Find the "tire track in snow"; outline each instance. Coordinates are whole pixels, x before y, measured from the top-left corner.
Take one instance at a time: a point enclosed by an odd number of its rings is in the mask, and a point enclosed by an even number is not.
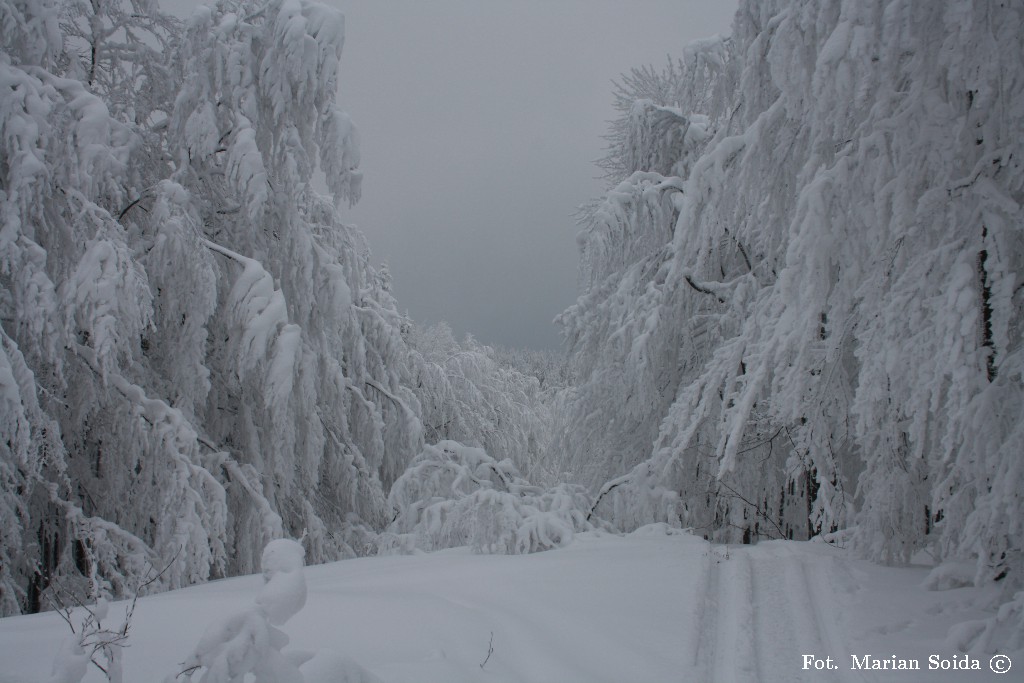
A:
[[[752,562],[752,601],[755,605],[753,627],[759,657],[758,670],[764,680],[810,681],[801,668],[801,651],[809,652],[808,645],[800,642],[800,634],[794,631],[795,614],[792,602],[786,594],[785,569],[777,556],[764,545],[745,550]]]
[[[727,559],[721,562],[720,599],[720,610],[716,643],[716,680],[725,683],[736,683],[760,680],[757,664],[757,652],[754,628],[754,602],[752,572],[749,554],[737,549],[728,553]]]
[[[857,681],[874,683],[879,680],[878,675],[870,671],[853,671],[848,668],[850,664],[848,659],[851,640],[847,635],[843,634],[836,620],[825,606],[830,604],[835,611],[841,613],[843,606],[837,603],[836,596],[841,592],[829,584],[829,578],[837,571],[847,571],[833,558],[823,558],[815,563],[809,555],[800,556],[791,546],[786,548],[799,565],[802,579],[806,589],[807,601],[824,650],[839,659],[838,664],[841,681]],[[815,566],[810,568],[812,561]]]
[[[702,579],[703,594],[696,622],[697,629],[696,650],[694,654],[695,669],[701,674],[700,680],[716,681],[715,673],[719,615],[720,597],[720,572],[714,546],[710,546],[705,554],[704,573]]]
[[[824,675],[839,674],[833,678],[844,683],[847,679],[840,657],[843,653],[842,643],[833,644],[822,628],[820,616],[814,604],[815,596],[811,593],[803,558],[798,558],[791,549],[784,545],[779,556],[779,563],[782,568],[784,592],[790,597],[791,612],[796,629],[799,644],[803,648],[797,661],[792,664],[809,678],[819,678]],[[829,672],[810,670],[805,671],[802,667],[804,654],[811,654],[820,659],[832,657],[834,666],[839,666],[837,670]]]
[[[705,592],[698,622],[700,630],[696,660],[697,667],[703,674],[702,680],[729,683],[751,682],[760,680],[757,664],[752,569],[749,556],[740,550],[713,547],[709,550],[704,583]]]
[[[763,560],[758,564],[767,580],[758,582],[754,598],[763,608],[768,607],[779,615],[769,620],[763,618],[756,628],[763,652],[770,648],[776,655],[767,659],[774,670],[766,679],[773,680],[821,681],[824,677],[842,683],[878,680],[872,672],[854,672],[849,669],[849,639],[842,636],[834,614],[840,614],[842,607],[837,604],[832,591],[825,589],[825,569],[835,567],[823,560],[819,561],[811,554],[798,552],[793,546],[784,542],[757,549]],[[813,655],[820,660],[832,656],[834,671],[803,669],[803,655]],[[788,631],[784,633],[775,632],[777,637],[769,641],[771,623]]]
[[[844,592],[841,580],[846,569],[834,559],[785,542],[772,542],[756,546],[736,547],[712,546],[707,552],[701,584],[703,595],[696,616],[697,638],[693,661],[696,677],[685,679],[722,683],[770,681],[794,681],[818,683],[826,679],[838,683],[874,682],[880,680],[874,672],[849,670],[850,639],[840,623],[846,607],[839,598]],[[832,658],[833,670],[803,669],[803,655],[813,655],[819,659]]]

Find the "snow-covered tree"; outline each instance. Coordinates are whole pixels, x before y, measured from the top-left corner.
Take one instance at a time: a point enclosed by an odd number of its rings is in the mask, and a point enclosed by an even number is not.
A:
[[[501,366],[513,369],[524,375],[536,378],[542,391],[548,393],[566,388],[573,383],[567,356],[560,350],[503,347],[498,345],[490,347],[493,359]]]
[[[394,519],[378,541],[381,552],[428,551],[468,545],[476,552],[504,554],[531,553],[563,546],[572,540],[576,532],[594,528],[586,515],[591,501],[582,487],[562,483],[546,491],[524,480],[510,459],[496,461],[483,450],[448,440],[425,446],[392,488],[389,498]]]
[[[411,381],[421,406],[425,440],[431,443],[449,440],[484,449],[492,457],[499,460],[509,460],[530,479],[544,478],[544,466],[550,435],[550,395],[541,390],[539,378],[524,373],[510,364],[498,362],[494,349],[482,345],[470,336],[461,342],[456,340],[449,326],[443,322],[429,327],[410,326],[406,335],[412,351],[410,362]]]
[[[198,10],[183,25],[136,0],[94,2],[1,0],[0,5],[0,75],[6,93],[0,102],[0,517],[0,610],[6,614],[39,609],[52,582],[93,597],[122,593],[154,566],[168,566],[154,590],[257,569],[257,551],[270,539],[307,530],[310,562],[360,553],[368,530],[387,523],[386,491],[423,444],[417,399],[408,385],[403,323],[383,277],[370,267],[363,237],[341,221],[337,203],[359,199],[357,132],[337,104],[337,67],[343,41],[343,17],[335,9],[306,1],[228,2]],[[333,197],[319,196],[312,187],[319,168]]]
[[[585,212],[580,236],[582,297],[561,317],[580,381],[562,418],[564,463],[598,496],[598,511],[624,527],[667,520],[726,540],[842,530],[869,556],[885,562],[906,562],[917,550],[976,559],[979,579],[1024,581],[1021,446],[1024,375],[1021,344],[1024,174],[1024,57],[1018,47],[1024,13],[1013,3],[815,2],[741,2],[730,38],[697,44],[663,70],[643,69],[626,76],[616,97],[623,115],[612,131],[607,168],[613,189]]]

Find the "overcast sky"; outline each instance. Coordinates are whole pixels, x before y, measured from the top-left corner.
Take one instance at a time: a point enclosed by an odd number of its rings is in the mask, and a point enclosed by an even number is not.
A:
[[[576,300],[576,208],[605,190],[594,162],[603,155],[608,121],[614,117],[611,82],[634,67],[663,64],[691,40],[728,33],[738,0],[323,0],[341,9],[346,17],[346,41],[341,65],[340,102],[360,130],[364,178],[362,200],[345,215],[368,237],[374,263],[388,262],[399,307],[420,324],[446,320],[460,337],[468,331],[484,343],[556,349],[562,342],[553,318]],[[161,0],[161,6],[183,17],[204,0]]]
[[[551,320],[576,299],[575,208],[604,189],[593,162],[602,155],[607,121],[613,117],[611,81],[634,66],[661,64],[690,40],[728,32],[736,1],[658,0],[430,0],[331,0],[346,14],[346,41],[341,65],[340,102],[360,130],[362,143],[363,197],[346,217],[368,236],[375,263],[388,261],[399,306],[419,322],[448,321],[459,337],[468,331],[487,344],[557,348],[561,338]]]

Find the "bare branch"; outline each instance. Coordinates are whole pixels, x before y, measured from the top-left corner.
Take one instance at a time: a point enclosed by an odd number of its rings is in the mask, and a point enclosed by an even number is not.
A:
[[[493,640],[494,634],[492,630],[490,633],[490,640],[487,655],[484,661],[479,665],[481,669],[485,669],[484,668],[493,653]]]

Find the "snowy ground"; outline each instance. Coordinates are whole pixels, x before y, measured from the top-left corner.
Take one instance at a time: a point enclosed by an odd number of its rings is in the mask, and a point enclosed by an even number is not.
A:
[[[753,547],[713,546],[691,536],[652,526],[627,537],[584,533],[565,549],[524,556],[474,555],[464,548],[427,555],[366,558],[306,569],[309,595],[306,607],[285,625],[292,648],[330,650],[348,655],[387,682],[655,683],[662,681],[901,681],[1023,681],[1024,660],[1003,676],[990,672],[988,656],[979,658],[981,671],[928,671],[930,654],[951,660],[957,653],[943,643],[950,624],[986,615],[971,608],[975,588],[930,592],[920,588],[926,568],[889,569],[852,559],[845,551],[817,543],[770,542]],[[250,604],[262,584],[259,576],[218,582],[139,600],[125,657],[126,683],[155,683],[178,670],[209,622]],[[68,627],[53,613],[0,620],[0,683],[35,683],[47,679],[53,654]],[[914,672],[851,671],[851,655],[885,658],[917,659],[923,670]],[[831,657],[836,671],[803,670],[804,656]],[[104,681],[98,671],[91,670],[85,681]],[[110,607],[110,618],[120,617],[122,605]]]

